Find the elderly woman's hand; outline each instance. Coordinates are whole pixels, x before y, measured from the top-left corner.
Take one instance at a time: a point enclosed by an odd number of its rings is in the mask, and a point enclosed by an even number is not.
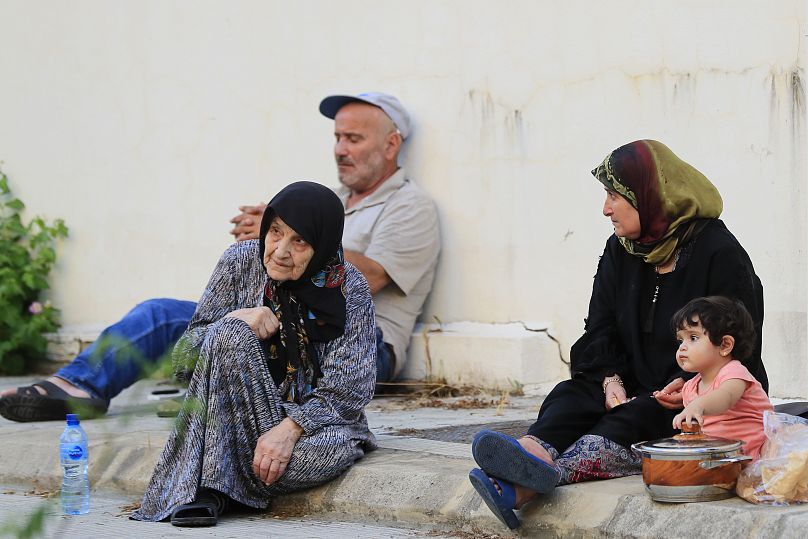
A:
[[[684,380],[681,378],[676,378],[661,390],[653,392],[654,397],[660,405],[667,409],[676,410],[683,408],[683,398],[681,390],[684,385]]]
[[[267,339],[276,333],[279,327],[279,321],[270,308],[264,306],[259,307],[239,309],[231,312],[225,316],[240,319],[248,324],[259,340],[263,340]]]
[[[259,437],[255,450],[252,467],[254,472],[266,485],[270,485],[283,475],[290,459],[295,445],[303,433],[303,429],[291,419],[287,417],[277,425]]]

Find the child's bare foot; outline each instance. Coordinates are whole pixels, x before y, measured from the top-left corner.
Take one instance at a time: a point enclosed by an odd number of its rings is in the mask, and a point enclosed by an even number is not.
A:
[[[90,398],[89,393],[74,386],[68,382],[58,377],[54,376],[47,378],[47,381],[52,383],[63,390],[71,396],[82,398]],[[13,395],[17,393],[17,388],[11,388],[0,392],[0,397],[4,397]],[[37,391],[42,395],[47,395],[44,389],[38,386],[34,386]]]

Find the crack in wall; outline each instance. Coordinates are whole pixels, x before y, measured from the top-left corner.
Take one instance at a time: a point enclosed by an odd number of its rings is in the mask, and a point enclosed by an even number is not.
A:
[[[526,323],[520,320],[516,320],[515,322],[521,324],[523,328],[527,331],[546,334],[549,339],[553,341],[556,345],[558,349],[559,358],[562,363],[570,367],[570,362],[564,358],[560,341],[549,332],[549,328],[532,328],[528,327]]]
[[[443,323],[437,316],[433,315],[434,319],[438,325],[438,328],[429,328],[425,323],[423,326],[422,334],[424,341],[425,361],[426,379],[429,382],[435,381],[432,370],[432,360],[429,341],[431,333],[439,333],[443,331],[442,327]]]

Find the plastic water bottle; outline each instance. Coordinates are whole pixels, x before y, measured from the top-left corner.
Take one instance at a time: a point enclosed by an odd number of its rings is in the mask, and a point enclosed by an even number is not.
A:
[[[90,497],[88,474],[88,458],[87,437],[85,432],[80,425],[79,417],[75,414],[66,414],[67,425],[60,438],[60,458],[63,471],[63,479],[61,493],[61,502],[64,514],[71,515],[85,514],[89,512]]]

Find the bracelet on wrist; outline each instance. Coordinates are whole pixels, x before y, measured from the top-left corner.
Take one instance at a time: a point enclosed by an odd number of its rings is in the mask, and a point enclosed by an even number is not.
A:
[[[625,387],[624,386],[622,379],[617,375],[609,377],[606,377],[603,382],[602,387],[604,394],[606,393],[606,389],[609,384],[614,383],[618,383],[621,387]]]

